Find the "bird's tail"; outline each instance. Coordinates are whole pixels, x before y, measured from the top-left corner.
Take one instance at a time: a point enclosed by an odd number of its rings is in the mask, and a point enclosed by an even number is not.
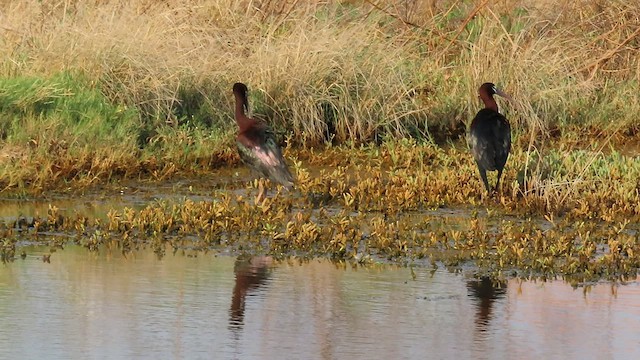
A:
[[[287,163],[283,163],[273,169],[272,177],[275,181],[283,186],[288,190],[292,190],[295,184],[295,180],[289,169],[286,164]]]

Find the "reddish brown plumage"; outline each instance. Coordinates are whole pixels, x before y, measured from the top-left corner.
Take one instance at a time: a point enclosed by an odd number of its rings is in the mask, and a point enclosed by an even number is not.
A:
[[[240,156],[244,162],[263,176],[288,188],[292,187],[294,180],[282,155],[281,150],[276,141],[274,136],[269,127],[265,124],[247,116],[246,111],[248,110],[247,89],[246,85],[237,82],[233,87],[233,91],[235,99],[235,119],[239,128],[238,134],[236,139]]]

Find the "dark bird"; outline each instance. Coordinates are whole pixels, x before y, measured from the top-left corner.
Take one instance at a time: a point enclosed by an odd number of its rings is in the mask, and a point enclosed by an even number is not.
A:
[[[247,116],[245,112],[248,112],[247,86],[242,83],[236,83],[232,86],[235,99],[235,117],[239,130],[236,140],[240,157],[248,166],[260,174],[260,175],[284,186],[288,189],[292,188],[294,179],[283,157],[282,152],[276,141],[274,134],[269,127],[265,124]],[[256,203],[261,202],[264,197],[266,190],[261,180],[259,182],[259,192],[256,198]]]
[[[471,123],[469,141],[470,139],[471,150],[480,174],[488,193],[492,193],[485,173],[488,171],[498,171],[497,180],[495,189],[497,190],[499,186],[501,176],[509,154],[511,146],[511,132],[510,125],[506,118],[498,112],[498,107],[493,95],[496,94],[510,100],[511,98],[499,89],[492,83],[483,83],[479,89],[479,98],[484,102],[485,108],[479,111]]]

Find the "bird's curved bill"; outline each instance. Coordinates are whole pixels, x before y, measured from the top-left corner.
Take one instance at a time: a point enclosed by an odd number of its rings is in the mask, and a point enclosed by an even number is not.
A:
[[[502,97],[511,102],[513,99],[507,94],[501,90],[496,87],[493,88],[495,89],[493,89],[495,93],[496,94]]]

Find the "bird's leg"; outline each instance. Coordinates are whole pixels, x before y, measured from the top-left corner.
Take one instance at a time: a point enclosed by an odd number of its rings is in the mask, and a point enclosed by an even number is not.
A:
[[[261,178],[259,178],[258,181],[258,193],[255,200],[255,204],[257,205],[262,203],[265,197],[266,190],[264,184],[264,180]]]
[[[489,194],[491,194],[491,190],[489,185],[487,177],[486,170],[480,166],[478,166],[478,168],[479,172],[484,184],[486,189]]]
[[[502,173],[502,169],[498,169],[498,172],[496,185],[494,191],[497,193],[499,190],[500,181]]]

